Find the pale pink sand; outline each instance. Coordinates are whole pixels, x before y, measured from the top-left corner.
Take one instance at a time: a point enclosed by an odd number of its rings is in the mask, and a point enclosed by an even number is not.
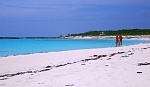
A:
[[[26,73],[21,75],[17,75],[12,77],[0,77],[0,87],[150,87],[150,65],[148,65],[138,66],[138,63],[150,62],[150,48],[146,47],[150,47],[150,44],[139,44],[137,45],[126,46],[120,47],[107,48],[97,49],[77,50],[71,51],[67,51],[55,52],[45,53],[26,55],[13,56],[5,57],[0,58],[0,75],[13,74],[18,73],[16,72],[37,71],[44,70],[46,66],[53,66],[50,70],[42,72],[32,73]],[[81,61],[87,59],[94,58],[96,57],[89,57],[94,55],[108,55],[105,57],[103,57],[97,60]],[[113,53],[117,53],[118,52],[126,52],[122,54],[117,54],[111,57],[108,56]],[[73,64],[68,64],[64,66],[58,67],[56,67],[57,65],[64,64],[68,63],[68,62]],[[130,57],[121,58],[121,56],[125,56],[125,55]],[[134,53],[133,55],[129,55],[127,54],[132,54],[130,53]],[[140,49],[142,48],[146,48],[148,49]],[[110,59],[108,61],[108,58],[112,58]],[[143,72],[141,73],[136,73],[138,72]],[[77,63],[72,63],[75,62]],[[4,79],[6,80],[1,80]]]

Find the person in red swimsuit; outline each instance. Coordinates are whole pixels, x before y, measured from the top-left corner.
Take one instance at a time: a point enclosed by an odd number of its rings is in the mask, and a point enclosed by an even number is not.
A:
[[[122,39],[123,39],[121,34],[120,36],[119,34],[119,46],[123,45],[122,44]]]
[[[117,34],[116,39],[116,48],[118,45],[119,39]]]

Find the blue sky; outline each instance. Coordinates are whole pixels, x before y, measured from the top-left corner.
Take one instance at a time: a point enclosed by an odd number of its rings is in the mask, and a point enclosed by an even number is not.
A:
[[[108,30],[113,29],[111,30],[120,29],[142,28],[150,28],[150,0],[0,0],[0,36],[18,36],[22,37],[31,36],[56,36],[63,35],[71,33],[78,33],[87,31],[92,30]]]

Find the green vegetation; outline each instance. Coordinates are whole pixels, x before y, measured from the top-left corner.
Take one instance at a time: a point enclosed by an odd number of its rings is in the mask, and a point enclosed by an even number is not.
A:
[[[112,30],[98,31],[89,31],[84,33],[74,34],[69,34],[66,36],[105,36],[118,35],[150,35],[150,29],[124,29],[120,30]]]

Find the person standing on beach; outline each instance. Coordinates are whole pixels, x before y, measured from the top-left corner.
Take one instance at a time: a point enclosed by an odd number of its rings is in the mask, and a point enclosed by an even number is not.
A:
[[[118,46],[119,38],[117,34],[116,39],[116,48]]]
[[[122,44],[122,39],[123,39],[121,34],[120,36],[119,34],[119,46],[123,45]]]

